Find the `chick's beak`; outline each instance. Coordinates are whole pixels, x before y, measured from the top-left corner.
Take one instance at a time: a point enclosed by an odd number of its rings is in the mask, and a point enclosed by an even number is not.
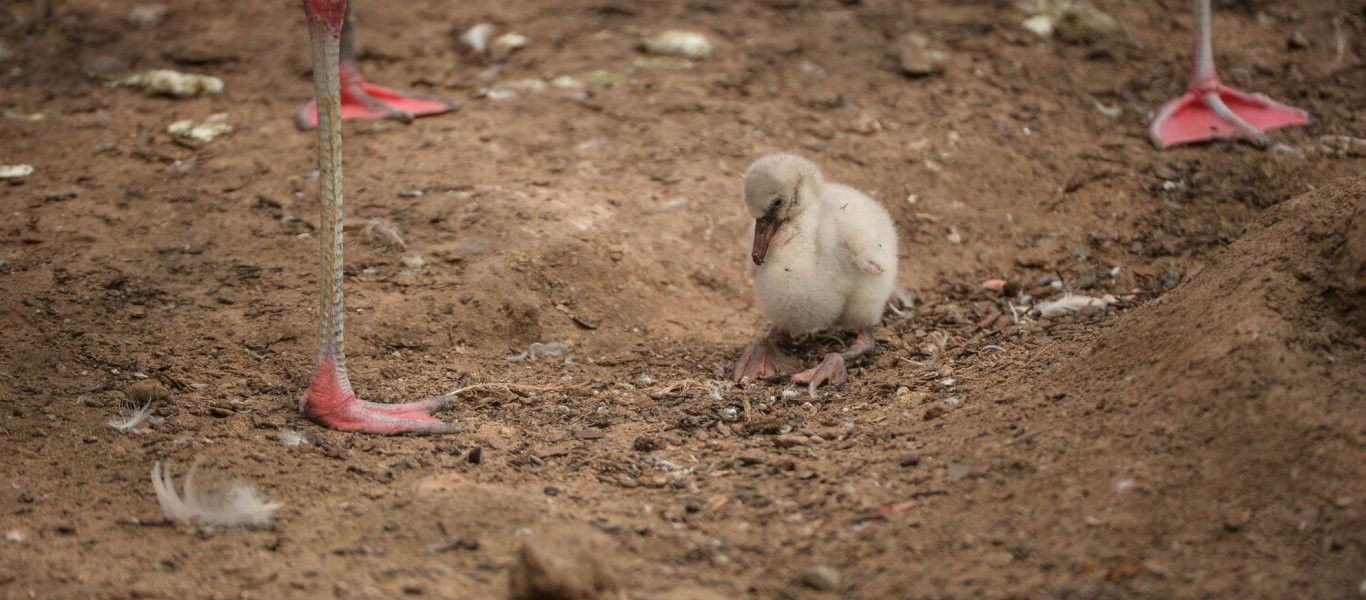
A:
[[[763,265],[769,245],[782,222],[777,217],[776,207],[763,216],[756,220],[751,257],[755,265]]]

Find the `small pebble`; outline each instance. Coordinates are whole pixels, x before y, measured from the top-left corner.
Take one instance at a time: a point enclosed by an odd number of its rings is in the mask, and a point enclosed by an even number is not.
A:
[[[124,392],[127,399],[133,403],[139,405],[164,402],[169,400],[171,396],[170,392],[156,379],[144,379],[129,386]]]
[[[840,588],[840,574],[836,569],[827,565],[816,565],[804,571],[801,575],[801,582],[810,588],[821,591],[831,591]]]
[[[926,77],[943,73],[948,59],[948,53],[934,46],[930,39],[917,33],[909,33],[899,38],[895,44],[893,53],[896,57],[902,74],[912,78]]]
[[[1014,556],[1009,551],[997,551],[986,554],[985,560],[988,564],[994,567],[1004,567],[1008,565],[1014,560]]]
[[[15,165],[0,165],[0,179],[10,179],[17,180],[26,177],[34,172],[34,168],[30,165],[24,164],[19,164]]]
[[[1301,30],[1296,30],[1291,33],[1287,40],[1287,47],[1292,50],[1301,50],[1311,48],[1311,43],[1308,37]]]
[[[1237,510],[1227,514],[1224,519],[1224,528],[1230,533],[1239,531],[1246,527],[1250,521],[1252,515],[1250,510]]]
[[[489,57],[496,62],[502,62],[513,53],[527,45],[529,41],[527,37],[514,32],[509,32],[494,39],[490,47]]]
[[[712,53],[712,45],[706,36],[700,33],[676,30],[670,30],[661,33],[640,43],[640,48],[648,53],[665,56],[673,56],[696,60],[704,59],[710,57]]]
[[[132,87],[140,89],[152,94],[169,96],[177,98],[186,98],[199,95],[211,95],[221,93],[224,88],[222,80],[217,77],[184,73],[161,69],[132,74],[114,81],[109,85]]]
[[[966,464],[956,463],[948,466],[946,470],[946,477],[951,481],[958,481],[963,479],[969,475],[971,471],[971,466]]]
[[[606,435],[601,429],[599,429],[592,427],[588,427],[576,432],[575,435],[578,439],[587,440],[594,440],[602,438]]]

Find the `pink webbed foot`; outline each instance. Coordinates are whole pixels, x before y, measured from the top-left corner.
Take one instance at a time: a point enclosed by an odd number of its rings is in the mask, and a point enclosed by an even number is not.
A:
[[[794,383],[807,383],[809,395],[813,398],[817,397],[817,389],[825,383],[831,383],[837,385],[844,383],[847,378],[847,372],[845,358],[841,353],[829,353],[818,366],[795,374],[791,378]]]
[[[391,404],[368,402],[357,399],[347,382],[329,359],[320,360],[302,406],[303,413],[312,421],[335,430],[383,435],[456,433],[464,430],[457,425],[439,420],[429,414],[450,404],[450,398],[443,396],[413,403]]]
[[[399,91],[367,83],[353,65],[342,65],[340,86],[341,108],[340,115],[343,121],[363,119],[391,119],[407,123],[418,117],[436,115],[458,110],[459,105],[455,102],[431,95]],[[316,101],[311,101],[296,114],[296,123],[300,129],[306,130],[317,127],[317,112]]]
[[[778,364],[781,354],[771,342],[757,342],[748,346],[734,365],[732,376],[732,381],[737,384],[742,384],[748,381],[754,381],[767,379],[777,376],[780,372]]]
[[[1243,139],[1263,148],[1270,144],[1264,132],[1275,128],[1308,124],[1309,117],[1306,111],[1276,102],[1261,94],[1249,94],[1225,86],[1216,79],[1211,79],[1192,87],[1182,96],[1164,105],[1150,127],[1150,136],[1154,144],[1160,149],[1176,145],[1220,139]]]

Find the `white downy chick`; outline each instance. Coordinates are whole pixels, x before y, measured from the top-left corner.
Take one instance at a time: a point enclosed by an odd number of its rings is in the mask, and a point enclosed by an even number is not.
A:
[[[893,290],[897,266],[897,236],[889,214],[878,202],[849,186],[825,181],[817,165],[803,158],[785,153],[763,157],[750,166],[744,177],[744,201],[749,214],[755,218],[752,254],[747,266],[755,284],[761,308],[777,330],[792,336],[828,329],[861,329],[878,324]]]
[[[774,154],[759,159],[748,168],[743,179],[743,198],[747,211],[754,219],[752,252],[746,268],[753,279],[761,309],[773,325],[775,333],[790,337],[828,329],[854,329],[861,334],[845,354],[831,353],[821,367],[795,375],[794,381],[811,383],[812,392],[823,381],[841,382],[844,377],[844,360],[851,360],[873,348],[871,328],[879,322],[894,288],[897,266],[897,235],[889,214],[882,205],[854,188],[825,180],[818,166],[806,159],[790,154]],[[767,378],[776,374],[771,357],[761,355],[774,350],[767,343],[753,345],[736,367],[734,380]],[[762,356],[750,357],[753,350]]]

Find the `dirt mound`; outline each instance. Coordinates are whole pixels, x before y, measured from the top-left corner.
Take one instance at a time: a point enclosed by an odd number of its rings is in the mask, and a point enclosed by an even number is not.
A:
[[[1153,306],[1133,312],[1068,370],[1108,406],[1097,410],[1112,431],[1137,433],[1133,448],[1164,447],[1177,451],[1159,463],[1133,456],[1150,468],[1167,463],[1146,491],[1152,494],[1129,514],[1151,540],[1153,552],[1172,542],[1201,549],[1191,555],[1168,549],[1171,563],[1206,564],[1213,572],[1216,556],[1248,556],[1246,571],[1212,578],[1210,591],[1263,589],[1257,580],[1280,587],[1287,596],[1304,593],[1300,586],[1324,577],[1337,589],[1349,589],[1359,576],[1366,539],[1361,503],[1366,497],[1361,465],[1366,461],[1366,416],[1361,403],[1366,396],[1366,344],[1359,326],[1347,327],[1342,313],[1361,318],[1362,214],[1366,177],[1336,183],[1276,207],[1252,231],[1216,257],[1204,271]],[[1202,529],[1178,523],[1193,517],[1208,524]],[[1284,544],[1282,539],[1299,537],[1300,544]]]
[[[1026,493],[1054,499],[1059,509],[1052,518],[1024,521],[1007,517],[997,519],[1032,540],[1063,527],[1069,534],[1065,541],[1045,544],[1044,557],[1105,578],[1051,584],[1061,589],[1099,590],[1127,585],[1130,591],[1180,595],[1261,593],[1283,597],[1314,595],[1306,590],[1354,590],[1366,547],[1366,485],[1361,466],[1366,460],[1366,342],[1359,327],[1361,267],[1361,219],[1366,176],[1337,182],[1274,207],[1240,239],[1211,258],[1209,265],[1174,291],[1127,314],[1076,356],[1052,356],[1059,363],[1025,385],[998,388],[1013,411],[1054,411],[1049,420],[1016,440],[1052,458],[1026,467],[1038,473]],[[1011,460],[1013,452],[1001,451],[997,460]],[[1141,573],[1150,577],[1124,584]]]
[[[573,527],[557,527],[538,535],[520,548],[517,560],[510,570],[510,600],[607,600],[616,596],[619,587],[612,563],[614,542],[603,533],[585,525]]]
[[[1328,258],[1333,261],[1331,270],[1332,286],[1327,292],[1346,316],[1347,320],[1362,335],[1366,335],[1366,212],[1358,201],[1354,206],[1346,207],[1351,211],[1334,217],[1346,222],[1340,242],[1328,248]]]

